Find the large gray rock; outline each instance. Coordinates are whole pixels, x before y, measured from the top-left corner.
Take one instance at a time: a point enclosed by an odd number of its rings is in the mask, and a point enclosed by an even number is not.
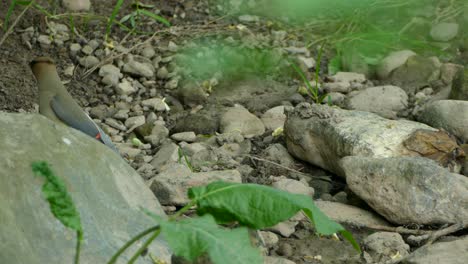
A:
[[[382,158],[384,159],[351,156],[343,158],[341,164],[346,174],[346,178],[349,188],[357,195],[365,201],[377,212],[391,222],[398,224],[408,224],[412,223],[428,225],[432,224],[455,223],[468,223],[468,178],[462,175],[449,172],[432,161],[424,158],[414,157]]]
[[[288,151],[294,156],[344,177],[344,174],[340,167],[339,160],[343,157],[353,155],[371,157],[391,157],[405,155],[410,155],[403,143],[412,133],[419,129],[436,130],[426,125],[406,120],[389,120],[368,112],[350,111],[323,105],[311,105],[304,103],[297,106],[294,111],[288,112],[284,130]]]
[[[140,206],[161,215],[165,216],[158,201],[140,177],[125,161],[104,145],[76,130],[54,123],[39,115],[0,113],[0,182],[0,242],[0,263],[71,263],[75,252],[75,233],[65,227],[53,217],[48,204],[45,200],[41,191],[43,180],[34,176],[30,164],[35,161],[45,161],[49,163],[56,175],[64,181],[80,214],[84,231],[84,240],[81,253],[81,263],[106,263],[110,258],[128,239],[156,223],[141,211]],[[169,262],[170,254],[165,243],[159,239],[151,245],[150,252]],[[137,247],[132,247],[119,263],[126,263]],[[139,259],[138,263],[152,263],[151,259],[147,256]]]
[[[349,109],[372,112],[386,118],[396,119],[398,113],[406,109],[408,105],[408,97],[404,90],[396,86],[389,85],[385,86],[380,86],[367,88],[349,97],[346,102],[348,110]]]
[[[442,128],[448,131],[461,139],[465,142],[468,142],[468,101],[446,100],[439,100],[441,101],[436,101],[429,104],[424,108],[423,112],[419,115],[418,120],[422,122],[437,128]]]
[[[468,236],[466,236],[463,238],[448,242],[442,242],[436,243],[426,247],[421,248],[413,252],[408,258],[405,259],[400,263],[407,264],[465,264],[468,257],[468,252],[467,248],[468,242]]]

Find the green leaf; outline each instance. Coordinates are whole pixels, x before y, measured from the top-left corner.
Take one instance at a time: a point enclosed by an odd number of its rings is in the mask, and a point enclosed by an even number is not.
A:
[[[242,224],[256,229],[260,229],[272,226],[280,222],[287,220],[301,210],[307,215],[314,225],[317,232],[323,235],[331,235],[339,232],[359,251],[359,246],[350,233],[344,229],[341,225],[331,220],[317,208],[313,202],[312,198],[305,195],[294,194],[269,187],[255,184],[245,184],[220,182],[218,181],[202,187],[196,187],[189,189],[188,194],[189,198],[197,202],[197,213],[201,215],[212,214],[218,222],[228,222],[237,221]]]
[[[113,24],[116,17],[120,9],[123,4],[124,1],[122,0],[118,0],[116,3],[116,5],[114,7],[110,17],[109,16],[108,23],[106,29],[106,41],[107,41],[109,36],[112,24]]]
[[[129,20],[131,16],[132,16],[136,15],[132,12],[133,13],[128,14],[121,18],[119,22],[122,23],[123,23]]]
[[[185,219],[177,222],[173,221],[162,221],[158,219],[161,226],[162,233],[173,251],[175,255],[183,257],[190,261],[194,261],[205,253],[207,253],[213,263],[226,264],[250,263],[255,264],[263,263],[262,257],[257,250],[251,246],[248,233],[247,228],[225,229],[218,226],[211,215],[206,215],[201,217],[189,219]]]
[[[32,165],[32,169],[35,174],[44,178],[45,180],[42,189],[43,194],[49,203],[52,214],[65,226],[81,233],[82,230],[80,218],[78,211],[76,210],[72,200],[66,189],[65,185],[61,179],[54,174],[47,163],[42,161],[43,162],[34,162]]]
[[[153,20],[158,21],[169,27],[171,26],[170,22],[164,18],[151,12],[144,9],[139,9],[137,12],[141,14],[145,15],[153,19]]]

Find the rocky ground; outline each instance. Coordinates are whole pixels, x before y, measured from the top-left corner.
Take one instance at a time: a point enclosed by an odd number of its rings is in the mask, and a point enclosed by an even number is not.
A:
[[[326,65],[316,64],[317,47],[309,47],[300,39],[291,39],[288,29],[269,28],[266,20],[248,14],[223,20],[207,1],[152,1],[152,10],[157,10],[174,25],[168,28],[152,20],[144,20],[140,27],[151,34],[130,35],[115,25],[111,31],[112,45],[104,43],[105,25],[97,20],[79,21],[74,33],[66,19],[46,19],[36,10],[30,9],[0,46],[0,111],[34,113],[38,111],[36,84],[28,66],[33,57],[48,55],[56,60],[60,75],[76,100],[111,137],[121,154],[145,181],[169,215],[187,202],[187,188],[216,180],[265,184],[279,189],[311,196],[325,213],[348,228],[362,245],[365,253],[358,255],[347,242],[331,238],[317,237],[308,221],[300,216],[258,233],[262,246],[269,257],[267,263],[461,263],[468,258],[466,229],[468,222],[468,92],[466,51],[461,47],[453,60],[417,54],[409,49],[389,53],[375,68],[375,74],[363,71],[326,74]],[[328,104],[317,104],[304,92],[301,80],[290,74],[267,76],[248,74],[236,79],[221,69],[202,80],[186,78],[196,71],[189,67],[202,67],[208,49],[192,41],[216,35],[212,42],[231,41],[245,49],[273,48],[281,55],[297,62],[312,81],[314,68],[321,66],[320,91],[329,95]],[[429,33],[434,40],[450,46],[453,39],[463,43],[463,36],[455,22],[435,24]],[[199,60],[195,66],[182,64],[178,57],[188,47],[196,49]],[[108,16],[114,8],[105,1],[93,1],[92,9],[97,15]],[[131,1],[125,1],[123,10],[130,10]],[[7,3],[1,2],[1,10],[7,10]],[[288,72],[280,64],[276,70]],[[13,20],[21,12],[14,10]],[[66,11],[58,6],[58,14]]]

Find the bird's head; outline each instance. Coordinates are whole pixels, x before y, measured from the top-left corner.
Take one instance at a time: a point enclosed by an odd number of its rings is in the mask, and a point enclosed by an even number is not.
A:
[[[38,78],[44,71],[48,71],[52,70],[55,71],[55,62],[49,57],[37,57],[30,62],[30,66],[32,71],[36,78]]]

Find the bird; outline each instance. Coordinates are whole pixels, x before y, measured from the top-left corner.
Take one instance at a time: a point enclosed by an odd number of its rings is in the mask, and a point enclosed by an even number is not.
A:
[[[39,96],[39,113],[52,121],[66,125],[82,132],[89,136],[94,138],[118,153],[117,149],[110,138],[84,111],[73,98],[62,83],[57,71],[55,63],[50,57],[37,57],[30,62],[31,69],[37,81]]]

